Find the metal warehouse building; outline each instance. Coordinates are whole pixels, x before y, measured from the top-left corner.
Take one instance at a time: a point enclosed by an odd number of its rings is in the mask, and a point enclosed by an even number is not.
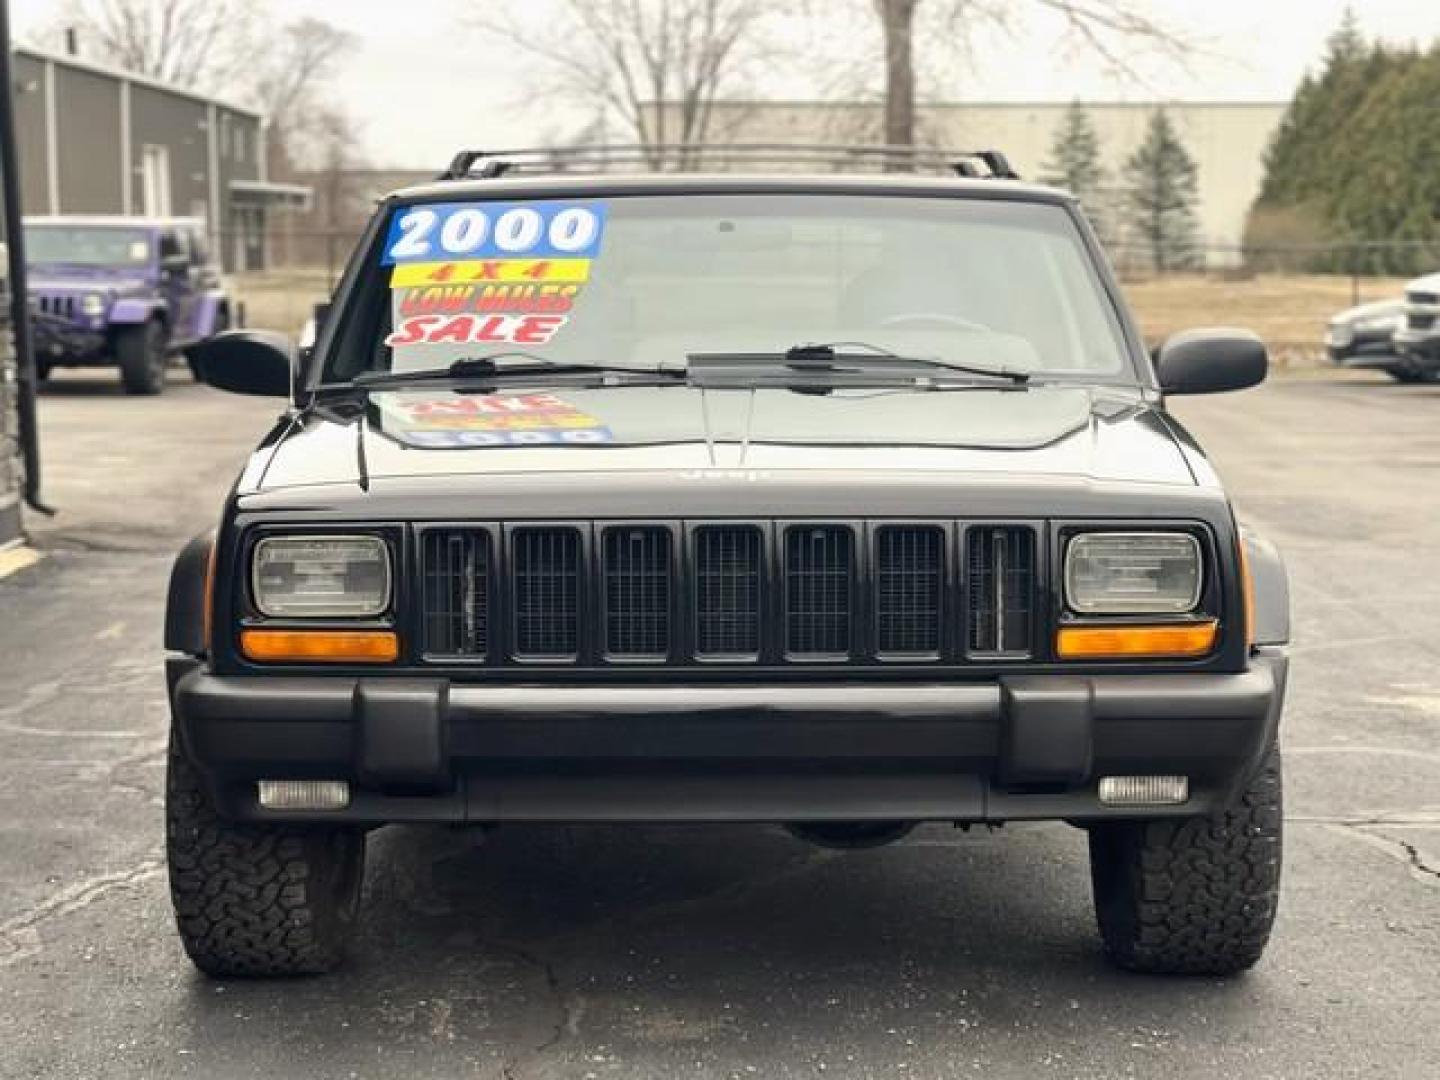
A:
[[[228,270],[255,270],[265,266],[267,226],[276,210],[307,205],[309,188],[268,181],[263,118],[253,110],[75,57],[24,47],[13,50],[15,115],[24,207],[27,214],[126,214],[199,216],[207,220],[213,245]]]

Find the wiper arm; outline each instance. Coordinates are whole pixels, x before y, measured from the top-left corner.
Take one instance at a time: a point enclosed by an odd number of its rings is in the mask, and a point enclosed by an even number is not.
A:
[[[539,374],[560,375],[625,376],[648,380],[677,380],[684,377],[684,372],[662,368],[640,368],[617,365],[579,363],[560,361],[523,351],[506,351],[475,357],[462,357],[446,367],[402,372],[390,371],[363,372],[352,379],[352,384],[359,387],[387,386]],[[511,359],[529,361],[521,364],[502,364],[497,362]]]
[[[1017,369],[970,364],[933,357],[909,357],[862,342],[837,342],[833,343],[805,343],[793,346],[783,352],[737,353],[693,353],[688,356],[690,375],[721,374],[734,377],[746,372],[772,375],[786,373],[844,376],[894,377],[904,379],[935,379],[937,371],[1003,380],[1015,385],[1024,385],[1030,381],[1031,373]],[[863,348],[866,352],[844,351]]]

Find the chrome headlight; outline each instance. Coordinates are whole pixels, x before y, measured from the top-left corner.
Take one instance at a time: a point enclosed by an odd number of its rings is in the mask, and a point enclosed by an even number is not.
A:
[[[81,300],[81,313],[87,316],[96,316],[104,314],[107,305],[105,295],[98,293],[88,293]]]
[[[252,558],[252,589],[255,606],[264,615],[278,617],[319,617],[362,618],[380,615],[390,606],[391,572],[388,546],[382,538],[373,536],[294,536],[264,538],[256,544]]]
[[[1200,546],[1194,535],[1178,532],[1098,532],[1078,534],[1071,539],[1065,557],[1065,591],[1069,608],[1082,614],[1181,614],[1194,610],[1200,599],[1203,576]]]

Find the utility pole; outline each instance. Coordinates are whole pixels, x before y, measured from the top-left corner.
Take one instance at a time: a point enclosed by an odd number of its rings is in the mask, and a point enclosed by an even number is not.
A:
[[[24,500],[31,508],[46,515],[54,513],[40,499],[40,463],[36,401],[37,376],[31,331],[21,200],[14,121],[14,90],[8,0],[0,0],[0,196],[3,200],[5,240],[7,244],[13,336],[17,360],[19,433],[25,469]]]

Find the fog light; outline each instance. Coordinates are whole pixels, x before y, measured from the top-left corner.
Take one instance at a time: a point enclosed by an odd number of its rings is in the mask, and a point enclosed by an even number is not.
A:
[[[1179,805],[1185,803],[1189,798],[1188,777],[1183,776],[1152,775],[1148,776],[1115,776],[1102,778],[1099,783],[1099,799],[1102,804],[1110,806],[1138,806]]]
[[[262,808],[276,810],[338,810],[349,806],[349,782],[329,780],[260,780],[257,785],[259,802]]]

